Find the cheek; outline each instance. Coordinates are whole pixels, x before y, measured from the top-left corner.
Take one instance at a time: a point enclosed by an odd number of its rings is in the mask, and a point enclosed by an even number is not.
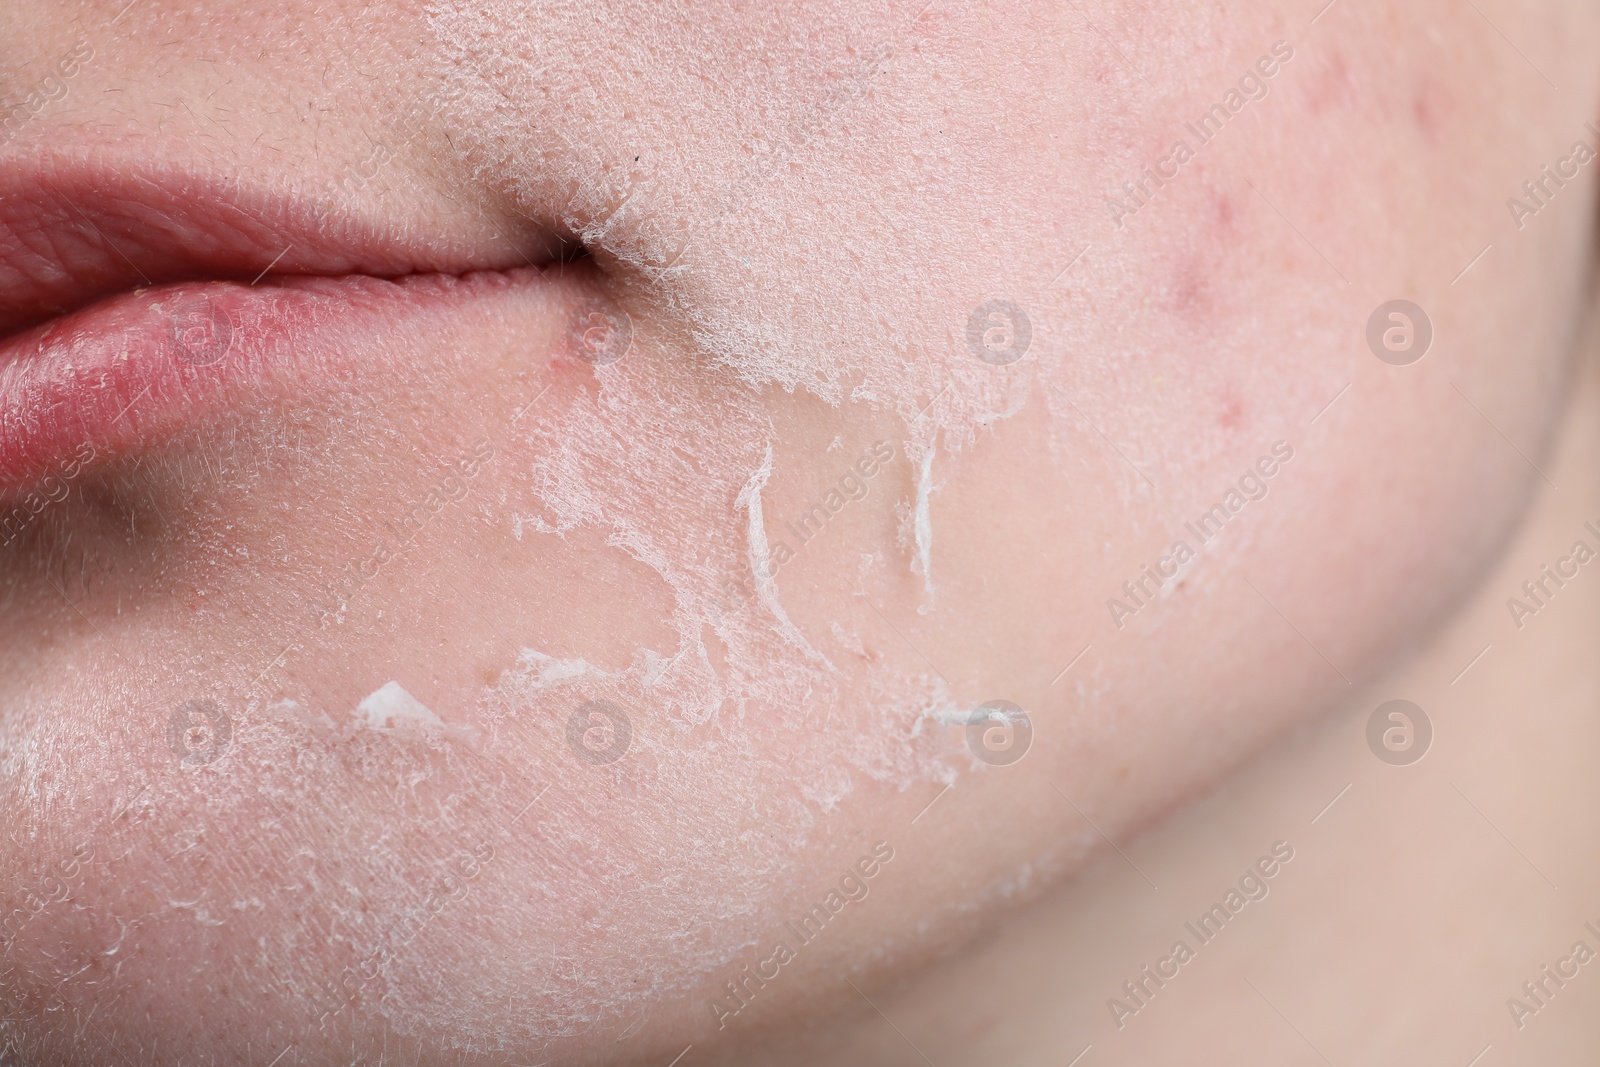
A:
[[[1467,70],[1461,63],[1388,65],[1336,38],[1302,45],[1272,80],[1269,98],[1251,103],[1119,232],[1102,223],[1092,256],[1071,273],[1073,292],[1039,315],[1042,335],[1065,339],[1085,357],[1061,367],[1045,398],[1062,424],[1087,418],[1133,462],[1114,457],[1108,487],[1132,473],[1141,491],[1109,515],[1117,582],[1159,554],[1277,438],[1295,445],[1297,458],[1268,481],[1269,494],[1242,514],[1253,545],[1249,577],[1268,573],[1294,605],[1313,612],[1342,669],[1357,674],[1392,636],[1432,616],[1482,565],[1538,474],[1516,451],[1536,455],[1556,407],[1574,325],[1590,184],[1550,208],[1566,215],[1536,234],[1519,234],[1504,215],[1503,198],[1541,160],[1489,158],[1480,148],[1479,106],[1507,92],[1520,99],[1528,90],[1501,77],[1439,79],[1430,69]],[[1433,351],[1408,367],[1384,363],[1365,344],[1366,322],[1378,304],[1399,297],[1420,302],[1433,324]],[[1169,607],[1218,623],[1235,608],[1251,615],[1247,600],[1210,610],[1205,595],[1232,581],[1247,570],[1236,544],[1218,546]],[[1179,129],[1206,104],[1201,95],[1160,110],[1157,127]],[[1171,139],[1165,135],[1128,147],[1126,173]],[[1473,221],[1473,247],[1441,242],[1461,218]],[[1241,124],[1247,114],[1274,132],[1271,138],[1251,137]],[[1338,682],[1339,675],[1303,648],[1295,653]],[[1406,158],[1417,176],[1395,177],[1393,159]],[[1473,35],[1468,51],[1488,54],[1489,42]],[[1503,353],[1522,350],[1526,337],[1527,362],[1507,361]],[[1212,648],[1214,641],[1197,632],[1193,648]],[[1479,251],[1492,243],[1492,251],[1462,275]]]

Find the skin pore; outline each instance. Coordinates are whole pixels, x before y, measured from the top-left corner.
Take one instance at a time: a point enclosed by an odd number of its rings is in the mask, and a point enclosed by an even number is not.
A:
[[[14,101],[58,74],[0,146],[1,202],[37,201],[2,267],[8,323],[57,314],[65,278],[92,296],[185,279],[375,275],[439,297],[373,327],[329,322],[330,357],[264,380],[160,433],[138,413],[0,553],[0,902],[5,905],[0,1046],[20,1063],[179,1062],[668,1063],[913,1062],[1132,1062],[1183,1053],[1266,1062],[1433,1054],[1592,1055],[1581,978],[1517,1028],[1502,1003],[1580,935],[1593,874],[1588,586],[1513,629],[1502,602],[1596,517],[1588,321],[1594,167],[1546,186],[1530,218],[1505,203],[1594,133],[1600,17],[1576,2],[1491,10],[1445,5],[795,5],[757,13],[733,6],[140,2],[0,10],[0,91]],[[1106,1002],[1280,839],[1296,851],[1216,945],[1119,1027]],[[1438,749],[1414,767],[1387,767],[1364,748],[1365,718],[1394,695],[1428,708]],[[1424,308],[1434,339],[1420,362],[1386,363],[1366,343],[1374,308],[1400,298]],[[975,758],[966,717],[992,699],[1026,710],[1032,747],[1012,766]],[[1188,529],[1237,489],[1218,531]],[[820,934],[792,926],[833,893]],[[1540,707],[1535,738],[1507,710]]]

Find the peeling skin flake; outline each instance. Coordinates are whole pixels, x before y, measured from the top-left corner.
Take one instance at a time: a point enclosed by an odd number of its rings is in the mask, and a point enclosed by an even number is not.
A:
[[[769,441],[760,467],[741,490],[735,505],[747,511],[748,520],[749,565],[761,600],[777,621],[781,633],[810,657],[826,665],[830,671],[836,670],[822,654],[816,651],[789,618],[778,597],[775,577],[771,570],[770,553],[763,515],[761,493],[771,475],[773,455]]]
[[[931,601],[934,594],[931,557],[933,534],[930,503],[934,488],[932,484],[932,469],[935,451],[931,442],[922,455],[917,477],[914,528],[916,548],[916,569],[921,576],[926,594]]]
[[[396,681],[390,681],[361,701],[355,710],[357,719],[374,728],[388,728],[398,721],[435,725],[443,725],[438,716],[429,708],[417,700]]]
[[[558,218],[634,283],[628,297],[684,323],[699,365],[688,369],[642,358],[596,375],[594,390],[525,424],[537,504],[503,516],[508,540],[592,528],[663,582],[673,598],[671,647],[640,648],[618,672],[531,649],[486,692],[477,717],[491,737],[537,724],[561,737],[570,710],[586,700],[611,700],[632,718],[630,764],[649,769],[620,808],[552,814],[548,834],[591,841],[593,820],[635,828],[626,858],[620,845],[601,846],[618,869],[674,869],[696,889],[653,895],[648,917],[622,907],[604,884],[544,869],[521,872],[529,901],[548,900],[554,929],[571,936],[566,917],[585,915],[595,961],[623,953],[637,965],[625,984],[552,957],[532,954],[476,992],[475,1004],[497,1004],[514,994],[528,1008],[510,1018],[397,983],[381,1007],[397,1031],[447,1024],[493,1048],[533,1033],[560,1034],[637,1009],[727,964],[729,943],[762,936],[760,901],[779,898],[817,821],[867,780],[902,788],[924,781],[952,782],[966,754],[926,724],[951,721],[960,703],[941,679],[864,656],[863,618],[830,619],[812,631],[787,610],[771,569],[763,496],[778,464],[766,391],[807,392],[840,414],[898,421],[915,469],[911,544],[900,555],[870,554],[866,569],[898,566],[917,576],[932,600],[933,458],[942,437],[946,457],[971,445],[978,430],[1021,409],[1036,359],[1001,372],[970,355],[954,329],[947,352],[912,351],[913,322],[949,319],[948,309],[920,304],[949,285],[916,276],[920,257],[848,234],[789,231],[795,200],[856,184],[858,135],[876,122],[868,92],[912,71],[887,63],[828,106],[806,148],[807,182],[796,185],[781,166],[746,173],[736,129],[723,118],[749,103],[718,98],[731,75],[699,46],[656,27],[644,43],[629,18],[576,7],[495,2],[469,6],[438,2],[429,9],[431,27],[454,62],[446,74],[458,145],[484,174],[512,184],[529,208]],[[584,86],[542,42],[561,38],[550,22],[582,20],[585,36],[601,30],[620,48],[682,49],[683,93],[631,117],[638,144],[673,145],[682,122],[731,132],[698,148],[706,165],[612,168],[607,160],[637,155],[594,141],[608,99],[582,89],[553,106],[543,85]],[[730,908],[715,944],[687,937],[706,898]],[[754,580],[756,610],[722,611],[725,586]],[[541,768],[576,805],[589,803],[571,769]],[[760,831],[710,813],[743,810],[760,805]],[[683,818],[693,819],[695,847],[674,848]],[[649,350],[649,316],[636,313],[637,345]]]

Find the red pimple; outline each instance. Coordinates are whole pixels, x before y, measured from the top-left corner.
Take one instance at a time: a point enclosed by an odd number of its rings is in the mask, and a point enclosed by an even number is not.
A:
[[[1205,267],[1196,257],[1188,256],[1169,285],[1165,307],[1173,316],[1192,322],[1201,319],[1211,311],[1211,302]]]
[[[1215,219],[1218,229],[1224,233],[1232,233],[1236,210],[1233,200],[1224,192],[1218,192],[1213,198]]]
[[[1243,408],[1241,402],[1236,396],[1229,394],[1224,399],[1221,412],[1218,419],[1219,425],[1225,429],[1232,430],[1238,429],[1243,424]]]
[[[1430,142],[1435,142],[1443,122],[1444,101],[1442,92],[1438,85],[1430,79],[1423,78],[1413,94],[1412,107],[1413,119],[1418,130]]]

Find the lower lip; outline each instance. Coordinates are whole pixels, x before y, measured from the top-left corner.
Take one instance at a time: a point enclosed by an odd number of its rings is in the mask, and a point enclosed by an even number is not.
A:
[[[225,410],[245,408],[286,391],[347,391],[361,353],[384,348],[387,338],[402,342],[408,326],[519,286],[540,285],[546,276],[537,268],[464,275],[415,275],[392,281],[363,276],[277,279],[257,286],[221,282],[171,285],[118,296],[0,342],[0,496],[14,494],[63,464],[75,465],[85,456],[116,456],[155,446]]]

